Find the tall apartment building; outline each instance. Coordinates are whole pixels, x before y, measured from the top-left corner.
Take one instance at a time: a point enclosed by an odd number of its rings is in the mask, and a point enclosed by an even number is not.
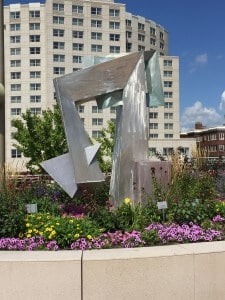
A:
[[[5,79],[6,121],[6,137],[5,141],[6,149],[6,163],[13,164],[22,169],[24,158],[13,146],[13,133],[15,129],[11,125],[11,120],[18,117],[28,109],[36,114],[41,114],[42,111],[52,107],[55,102],[53,78],[82,69],[83,58],[87,56],[102,56],[153,49],[158,51],[163,82],[165,99],[165,106],[157,108],[152,107],[149,111],[149,144],[150,154],[160,150],[165,154],[173,147],[180,146],[179,135],[179,58],[168,56],[168,32],[160,25],[143,17],[133,15],[126,11],[126,6],[120,3],[116,3],[112,0],[48,0],[43,4],[38,3],[20,4],[12,4],[4,7]],[[115,118],[115,109],[98,110],[95,100],[84,105],[79,106],[79,111],[85,127],[90,137],[95,138],[99,136],[101,128],[107,126],[107,121]]]

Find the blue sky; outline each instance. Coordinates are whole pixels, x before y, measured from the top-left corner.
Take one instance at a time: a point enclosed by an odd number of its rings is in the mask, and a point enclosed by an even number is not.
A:
[[[174,56],[179,56],[180,62],[180,108],[181,130],[193,129],[195,121],[201,121],[206,127],[222,125],[225,121],[224,117],[225,113],[225,44],[224,40],[225,34],[225,0],[208,1],[202,0],[169,0],[154,1],[150,0],[115,0],[115,2],[126,3],[127,11],[136,15],[140,15],[162,25],[169,33],[169,55]],[[10,0],[6,0],[5,3],[16,3],[21,1]],[[38,2],[30,0],[25,2]]]

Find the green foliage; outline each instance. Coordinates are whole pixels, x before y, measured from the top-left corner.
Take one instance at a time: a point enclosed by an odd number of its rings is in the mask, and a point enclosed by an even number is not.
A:
[[[111,121],[108,122],[108,127],[101,130],[101,137],[100,137],[96,139],[101,145],[100,149],[98,153],[98,160],[101,170],[106,173],[109,172],[110,174],[112,167],[112,159],[114,143],[115,129],[116,125],[115,122]]]
[[[145,246],[151,246],[156,245],[160,243],[160,239],[156,230],[154,229],[150,229],[152,230],[145,230],[141,232],[141,239],[145,241]]]
[[[42,115],[36,115],[28,111],[22,115],[22,119],[16,119],[12,120],[12,125],[18,130],[14,135],[14,139],[16,140],[15,147],[22,152],[25,157],[30,158],[26,166],[32,172],[40,172],[41,170],[39,164],[43,161],[57,156],[67,152],[67,143],[65,137],[64,129],[62,123],[60,111],[58,106],[56,106],[53,111],[49,109],[45,111],[44,110]]]

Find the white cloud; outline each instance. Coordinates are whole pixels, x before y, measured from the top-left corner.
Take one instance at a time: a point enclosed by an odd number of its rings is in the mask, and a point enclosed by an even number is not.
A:
[[[221,96],[221,99],[219,107],[221,111],[225,112],[225,92],[224,90]]]
[[[190,62],[189,71],[190,73],[194,73],[200,66],[206,65],[208,61],[208,57],[207,53],[202,53],[204,54],[199,54],[195,56],[194,60],[191,64]]]
[[[200,101],[196,101],[193,106],[187,107],[184,111],[181,117],[181,131],[185,131],[194,129],[196,121],[197,122],[202,122],[202,125],[208,127],[218,126],[222,125],[224,121],[223,116],[220,115],[214,108],[210,107],[208,108],[203,106],[203,105]],[[225,97],[225,92],[224,94],[224,99]]]
[[[195,64],[199,65],[203,65],[207,63],[208,61],[208,56],[205,52],[204,54],[200,54],[195,57]]]

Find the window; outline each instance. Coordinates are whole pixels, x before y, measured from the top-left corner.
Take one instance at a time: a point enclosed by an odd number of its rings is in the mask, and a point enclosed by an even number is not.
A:
[[[165,123],[164,125],[164,129],[167,129],[172,130],[173,128],[173,123]]]
[[[41,78],[41,71],[31,71],[30,74],[30,78]]]
[[[173,119],[173,113],[167,112],[165,113],[164,114],[164,119]]]
[[[30,54],[40,54],[41,52],[41,48],[39,47],[30,47]]]
[[[128,31],[126,33],[126,37],[128,38],[132,38],[132,32]]]
[[[141,23],[138,23],[138,30],[140,30],[144,31],[145,29],[145,24]]]
[[[101,28],[102,26],[102,21],[100,20],[91,20],[91,27]]]
[[[120,46],[110,46],[110,53],[120,53]]]
[[[172,71],[166,70],[164,70],[164,77],[172,77]]]
[[[219,140],[224,140],[224,132],[220,132],[219,135]]]
[[[155,46],[156,44],[156,39],[152,38],[150,38],[150,44]]]
[[[10,31],[19,31],[20,29],[20,24],[10,24]]]
[[[64,75],[65,73],[65,67],[54,67],[53,70],[53,74],[60,75]]]
[[[144,42],[145,40],[145,36],[141,34],[138,34],[138,41]]]
[[[110,34],[109,36],[109,40],[112,41],[120,41],[120,34]]]
[[[64,49],[65,43],[63,42],[53,42],[53,49]]]
[[[126,43],[126,48],[127,52],[131,52],[132,48],[132,43]]]
[[[145,50],[145,46],[142,45],[138,45],[138,51],[144,51]]]
[[[29,29],[32,30],[40,30],[40,23],[30,23],[29,25]]]
[[[30,98],[30,102],[33,103],[40,103],[41,101],[41,95],[31,95]]]
[[[20,36],[10,36],[10,43],[20,43]]]
[[[172,81],[164,81],[164,87],[168,87],[172,88]]]
[[[120,29],[120,22],[116,22],[110,21],[109,24],[109,28],[112,29]]]
[[[219,145],[219,151],[224,151],[225,149],[225,145]]]
[[[21,91],[21,84],[11,84],[11,91]]]
[[[120,10],[118,9],[109,9],[109,16],[112,17],[119,17],[120,15]]]
[[[58,37],[63,37],[64,35],[64,30],[62,29],[53,29],[53,36]]]
[[[92,125],[101,125],[102,127],[103,123],[103,118],[93,118],[92,121]]]
[[[98,7],[91,7],[91,14],[94,15],[101,15],[102,13],[102,8]]]
[[[76,72],[81,70],[83,68],[73,68],[73,72]]]
[[[38,10],[33,10],[35,11],[30,11],[29,13],[29,17],[32,18],[40,18],[40,11]]]
[[[20,11],[13,11],[15,12],[10,12],[10,19],[19,19],[20,17]]]
[[[21,53],[21,48],[11,48],[10,50],[10,54],[13,55],[20,55]]]
[[[79,5],[72,5],[72,11],[73,13],[82,14],[83,12],[83,6]]]
[[[21,77],[21,72],[11,72],[11,79],[20,79]]]
[[[73,56],[73,63],[82,63],[82,56]]]
[[[103,110],[98,108],[98,106],[92,106],[92,113],[102,113],[103,111]]]
[[[82,31],[73,31],[72,34],[73,39],[74,38],[78,38],[82,39],[84,35],[84,32]]]
[[[126,25],[127,27],[131,27],[132,23],[132,21],[127,19],[126,20]]]
[[[91,32],[91,39],[96,40],[102,40],[102,33],[98,32]]]
[[[79,105],[78,104],[77,109],[79,113],[84,113],[85,106],[83,105]]]
[[[152,139],[158,139],[158,134],[154,133],[155,134],[150,133],[152,134],[149,134],[149,138]]]
[[[164,50],[162,49],[164,49],[164,44],[162,43],[160,43],[160,49]]]
[[[149,129],[158,129],[158,123],[149,123]]]
[[[165,108],[173,108],[173,103],[171,102],[165,102],[164,105]]]
[[[64,10],[64,4],[60,3],[53,3],[53,11],[58,11],[63,12]]]
[[[40,66],[41,64],[41,60],[39,59],[31,59],[30,62],[30,66]]]
[[[36,115],[41,114],[41,108],[39,107],[32,107],[34,108],[30,108],[30,111],[31,113]]]
[[[110,107],[110,113],[115,114],[117,110],[117,107]]]
[[[21,152],[19,151],[21,150],[15,149],[11,149],[11,158],[21,158],[22,156]]]
[[[53,61],[58,62],[65,62],[65,55],[58,54],[54,54],[53,57]]]
[[[156,112],[150,112],[149,114],[149,118],[152,119],[157,119],[158,117],[158,113]]]
[[[64,17],[60,16],[53,16],[53,24],[64,24]]]
[[[72,25],[77,26],[83,26],[83,19],[79,18],[73,18],[72,21]]]
[[[30,86],[30,90],[41,90],[41,83],[31,83]]]
[[[163,63],[164,67],[172,67],[172,60],[164,60]]]
[[[21,103],[21,96],[11,96],[11,103]]]
[[[21,108],[11,108],[11,115],[21,115]]]
[[[102,136],[102,135],[101,131],[95,130],[93,130],[92,133],[92,138],[98,138]]]
[[[171,133],[165,133],[164,136],[165,139],[172,139],[173,138],[173,134]]]
[[[150,33],[152,36],[156,36],[156,29],[152,27],[150,27]]]
[[[78,51],[83,51],[84,49],[84,44],[80,43],[73,43],[73,50]]]
[[[160,32],[160,39],[163,40],[164,36],[163,32]]]
[[[20,67],[21,65],[21,60],[11,60],[10,62],[10,66],[13,67]]]
[[[92,44],[91,47],[91,51],[94,52],[102,52],[102,45],[98,45]]]
[[[40,35],[30,35],[30,42],[40,42]]]
[[[156,148],[152,147],[148,149],[149,151],[149,155],[152,156],[156,155]]]
[[[167,148],[163,148],[163,154],[164,156],[171,155],[174,153],[174,149],[171,147]]]
[[[172,98],[173,96],[173,92],[171,92],[165,91],[164,93],[164,97],[167,98]]]

